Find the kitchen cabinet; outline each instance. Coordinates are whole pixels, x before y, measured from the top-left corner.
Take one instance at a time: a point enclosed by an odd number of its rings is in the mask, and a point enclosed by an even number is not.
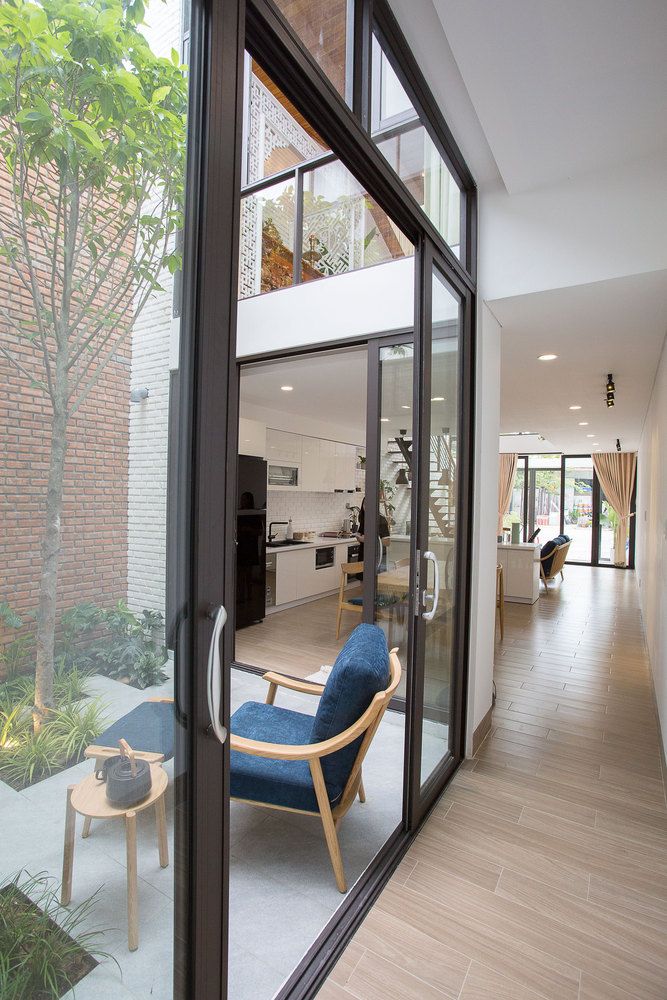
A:
[[[259,457],[265,460],[266,456],[267,431],[265,424],[258,421],[243,418],[239,418],[239,433],[238,450],[239,454]]]
[[[302,435],[268,428],[266,437],[267,449],[267,461],[279,464],[283,462],[300,465],[302,457]]]
[[[320,440],[320,480],[321,484],[320,488],[322,492],[333,492],[335,488],[336,462],[336,446],[335,442],[327,440]]]
[[[275,609],[294,602],[316,598],[324,594],[335,592],[340,582],[341,564],[347,560],[348,546],[354,543],[354,539],[332,545],[327,541],[311,546],[280,551],[272,551],[268,559],[272,564],[275,560]],[[324,548],[334,548],[334,565],[317,568],[317,551]]]
[[[335,463],[334,486],[334,490],[355,491],[356,451],[356,446],[337,442],[335,445]]]
[[[319,439],[303,436],[302,442],[301,479],[300,483],[302,491],[317,492],[323,491],[321,468],[321,445],[326,443]]]

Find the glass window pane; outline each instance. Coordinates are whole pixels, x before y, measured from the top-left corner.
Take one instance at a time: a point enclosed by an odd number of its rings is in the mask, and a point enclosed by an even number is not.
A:
[[[256,62],[247,57],[248,82],[244,120],[245,150],[243,184],[250,184],[315,157],[327,150],[327,145]]]
[[[245,298],[265,292],[289,286],[293,283],[294,232],[295,210],[294,181],[290,180],[269,187],[242,199],[241,206],[240,261],[239,276],[239,298]]]
[[[411,255],[415,251],[412,245],[371,197],[366,193],[353,176],[340,162],[334,162],[310,171],[304,176],[302,281],[343,273]]]
[[[188,374],[177,371],[181,330],[176,303],[180,279],[189,69],[182,62],[190,14],[177,2],[141,4],[88,2],[5,5],[0,49],[5,75],[17,84],[3,94],[0,170],[0,229],[11,247],[0,263],[6,309],[0,322],[1,478],[4,486],[0,574],[0,800],[3,819],[0,852],[0,996],[183,1000],[186,994],[189,894],[189,725],[171,701],[175,690],[186,694],[193,668],[184,642],[174,651],[174,620],[184,587],[186,533],[180,505],[178,431],[189,418],[191,390]],[[112,809],[86,750],[94,745],[100,767],[120,738],[165,762],[150,764],[151,792],[137,804],[136,842],[122,808]],[[25,108],[59,109],[59,123],[49,143],[21,125]],[[27,179],[32,198],[30,213],[16,199],[11,167]],[[126,907],[133,869],[138,875],[138,919]],[[54,932],[59,923],[81,942]],[[45,928],[44,913],[58,921]]]
[[[460,189],[427,130],[419,121],[418,114],[375,37],[373,51],[373,136],[380,150],[434,224],[457,257],[460,251],[461,209]]]
[[[276,5],[322,70],[343,97],[346,92],[346,68],[347,0],[275,0]]]
[[[455,614],[457,488],[458,474],[458,417],[460,306],[436,270],[432,282],[432,320],[430,430],[430,474],[428,486],[428,537],[425,549],[433,552],[438,566],[439,588],[435,591],[436,581],[433,568],[428,564],[427,589],[437,597],[436,612],[432,620],[425,623],[424,650],[424,689],[422,741],[421,778],[423,784],[450,751],[452,682],[454,665],[453,633]]]
[[[564,499],[564,531],[572,540],[568,554],[568,562],[590,562],[592,557],[592,532],[593,508],[592,504],[593,466],[591,457],[565,458]]]

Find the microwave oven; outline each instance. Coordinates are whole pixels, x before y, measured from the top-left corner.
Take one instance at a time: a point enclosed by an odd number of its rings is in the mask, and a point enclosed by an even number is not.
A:
[[[270,463],[268,466],[268,484],[269,488],[278,489],[298,489],[300,485],[300,466],[290,463]]]

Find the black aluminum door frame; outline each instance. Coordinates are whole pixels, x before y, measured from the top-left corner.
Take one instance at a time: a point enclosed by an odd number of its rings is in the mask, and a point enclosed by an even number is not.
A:
[[[415,364],[413,398],[413,523],[417,527],[413,533],[412,574],[413,614],[410,745],[408,789],[410,828],[416,828],[440,796],[451,776],[465,755],[465,722],[469,643],[470,566],[472,549],[472,484],[474,452],[474,396],[471,390],[475,361],[474,343],[475,297],[447,271],[445,261],[427,236],[420,244],[416,270]],[[461,447],[457,452],[456,571],[450,711],[450,724],[453,729],[450,752],[421,787],[421,754],[424,713],[425,650],[425,627],[421,597],[428,569],[422,556],[428,544],[429,527],[431,362],[433,335],[432,312],[432,283],[436,273],[459,303],[458,408],[458,430]]]
[[[177,588],[175,613],[179,626],[176,654],[187,668],[177,672],[176,710],[186,716],[182,743],[188,772],[181,776],[182,800],[176,808],[176,936],[175,977],[176,999],[218,1000],[225,995],[227,972],[228,838],[228,750],[211,733],[207,692],[207,664],[212,632],[211,610],[230,601],[233,538],[225,528],[234,512],[227,498],[235,496],[236,448],[231,456],[227,437],[220,429],[237,425],[238,402],[233,392],[229,394],[235,347],[239,226],[241,111],[243,61],[244,7],[242,1],[193,0],[192,9],[184,251],[179,392],[182,411],[179,428],[177,491]],[[229,692],[223,687],[222,722],[229,719]]]

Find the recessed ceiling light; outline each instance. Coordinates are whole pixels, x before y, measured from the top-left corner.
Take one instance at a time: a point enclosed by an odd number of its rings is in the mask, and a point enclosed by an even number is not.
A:
[[[593,446],[599,446],[599,442],[593,442]]]
[[[594,436],[594,434],[586,434],[587,438],[593,438]]]
[[[580,423],[579,421],[579,426],[588,426],[588,423],[590,422],[585,421],[581,421]]]
[[[383,417],[379,419],[381,420],[379,421],[384,422],[389,422],[389,418]]]
[[[582,408],[581,405],[572,405],[568,408],[571,410],[579,410]]]
[[[403,404],[402,407],[405,410],[409,410],[412,408],[408,405]]]
[[[554,354],[545,354],[538,357],[538,360],[543,361],[551,361],[557,359],[558,356]]]
[[[446,400],[444,399],[446,398],[441,396],[431,397],[431,402],[442,401]]]
[[[293,391],[293,386],[287,385],[283,385],[282,387],[281,385],[281,390],[287,392]]]

